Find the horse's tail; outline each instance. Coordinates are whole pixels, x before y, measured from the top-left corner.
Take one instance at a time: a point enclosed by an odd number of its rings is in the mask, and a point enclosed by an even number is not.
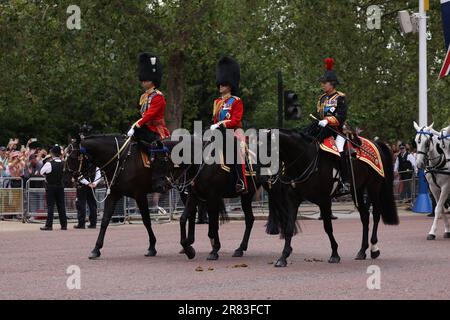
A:
[[[394,180],[393,161],[393,157],[391,151],[386,144],[382,142],[378,142],[377,145],[380,151],[382,159],[385,174],[385,178],[383,179],[381,191],[379,195],[379,201],[381,208],[381,216],[384,223],[388,225],[399,225],[399,219],[394,197],[394,191],[393,184]]]
[[[275,235],[280,234],[280,238],[285,238],[286,235],[295,235],[298,231],[298,227],[296,217],[291,216],[288,208],[292,207],[287,203],[291,201],[287,195],[286,188],[288,188],[279,182],[274,184],[267,188],[269,197],[269,213],[268,220],[266,226],[266,233],[271,235]]]

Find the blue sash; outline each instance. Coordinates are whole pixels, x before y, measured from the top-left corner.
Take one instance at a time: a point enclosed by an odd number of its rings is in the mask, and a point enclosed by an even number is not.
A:
[[[231,97],[227,103],[223,106],[219,114],[219,118],[218,121],[222,121],[227,120],[229,116],[228,117],[229,112],[227,111],[231,110],[231,106],[235,100],[235,97]]]
[[[156,96],[157,92],[155,90],[148,98],[146,102],[142,105],[140,111],[141,115],[145,115],[143,114],[147,111],[151,104],[152,99]]]

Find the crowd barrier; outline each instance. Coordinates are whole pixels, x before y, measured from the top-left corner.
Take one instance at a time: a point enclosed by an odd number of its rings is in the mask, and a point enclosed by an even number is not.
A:
[[[40,222],[45,220],[47,216],[47,206],[45,197],[44,178],[30,178],[26,184],[24,201],[26,205],[25,217],[28,222]],[[112,218],[112,223],[121,224],[139,220],[140,214],[135,202],[132,198],[122,197],[117,203]],[[150,194],[148,197],[150,206],[151,218],[157,222],[165,222],[171,220],[170,198],[165,195],[157,196],[161,199],[158,203],[154,204],[155,194]],[[77,220],[77,206],[76,202],[77,192],[76,188],[65,188],[64,192],[65,196],[66,213],[69,220]],[[103,216],[106,193],[106,188],[97,188],[95,191],[95,197],[97,201],[97,218],[99,222]],[[87,217],[89,216],[89,209],[86,205]],[[55,219],[58,217],[56,207],[55,209]]]
[[[20,219],[30,222],[44,222],[47,216],[47,208],[45,196],[44,178],[30,178],[24,186],[21,178],[0,178],[0,217],[4,219]],[[152,220],[161,223],[170,221],[181,214],[184,208],[179,192],[173,189],[164,194],[148,194],[148,202]],[[141,221],[139,210],[134,200],[123,196],[117,204],[111,222],[119,224],[132,223]],[[418,190],[417,186],[418,180],[415,175],[410,179],[401,180],[397,174],[394,183],[394,196],[397,202],[410,202],[414,203]],[[69,220],[77,220],[76,188],[65,188],[65,196],[66,212]],[[267,213],[268,203],[268,197],[266,191],[261,188],[256,194],[252,205],[254,213]],[[240,198],[225,199],[226,209],[230,217],[242,215]],[[98,220],[100,221],[103,215],[106,192],[106,188],[97,188],[94,195],[98,201]],[[314,205],[306,203],[302,205],[302,215],[317,214],[317,209]],[[341,202],[350,202],[352,197],[346,197],[335,200]],[[55,207],[55,216],[57,219],[57,211]],[[89,216],[89,210],[87,206],[87,216]]]
[[[23,217],[24,209],[24,194],[23,183],[21,178],[4,177],[0,177],[0,216],[7,219],[14,217]]]

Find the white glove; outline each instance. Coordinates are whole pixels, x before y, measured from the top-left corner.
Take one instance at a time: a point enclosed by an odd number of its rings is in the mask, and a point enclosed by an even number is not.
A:
[[[127,135],[128,137],[132,137],[133,136],[135,131],[134,128],[132,128],[128,131]]]
[[[210,130],[215,130],[219,128],[220,124],[214,124],[210,126]]]
[[[328,120],[325,119],[318,122],[319,126],[324,127],[326,127],[328,124]]]

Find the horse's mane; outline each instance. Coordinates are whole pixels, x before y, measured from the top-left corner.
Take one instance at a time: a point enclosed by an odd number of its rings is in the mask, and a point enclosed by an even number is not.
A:
[[[309,143],[315,142],[317,139],[313,136],[310,133],[311,129],[310,127],[306,127],[304,128],[300,128],[284,129],[280,129],[280,131],[293,136],[297,139],[301,139],[301,140],[306,142]]]

